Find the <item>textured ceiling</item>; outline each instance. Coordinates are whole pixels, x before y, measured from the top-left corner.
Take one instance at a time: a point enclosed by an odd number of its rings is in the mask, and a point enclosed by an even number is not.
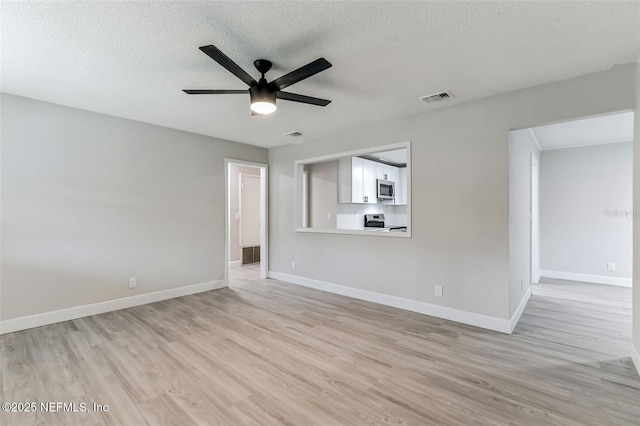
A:
[[[613,143],[633,141],[634,117],[634,112],[624,112],[626,113],[615,114],[578,120],[536,127],[531,129],[541,149],[544,150]]]
[[[2,66],[0,91],[202,134],[268,147],[292,142],[284,134],[297,130],[305,135],[294,141],[310,143],[315,137],[344,128],[422,112],[504,92],[610,68],[616,64],[633,62],[640,52],[640,3],[636,2],[162,2],[13,2],[1,1]],[[201,45],[214,44],[256,78],[252,60],[263,57],[275,62],[269,80],[322,56],[334,64],[332,68],[286,89],[292,92],[330,99],[334,102],[324,108],[279,100],[275,114],[265,117],[250,117],[248,95],[217,95],[187,96],[181,88],[245,89],[244,84],[197,49]],[[418,97],[449,89],[457,98],[436,104],[420,103]]]

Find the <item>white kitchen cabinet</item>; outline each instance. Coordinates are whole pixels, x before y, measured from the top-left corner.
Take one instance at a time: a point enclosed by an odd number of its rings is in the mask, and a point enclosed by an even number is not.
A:
[[[391,166],[387,166],[388,176],[388,180],[396,183],[396,185],[398,184],[399,180],[399,168],[397,167]]]
[[[363,170],[363,187],[364,203],[369,204],[376,204],[378,200],[377,199],[377,188],[375,174],[375,162],[364,159]]]
[[[407,205],[407,171],[406,167],[398,168],[398,179],[396,182],[396,205]]]
[[[384,164],[380,163],[376,163],[375,166],[375,179],[381,179],[386,180],[385,177],[386,172],[385,167],[386,167]]]
[[[347,157],[339,160],[339,191],[338,196],[340,204],[341,203],[377,204],[375,162],[370,161],[359,157]]]
[[[389,200],[379,201],[381,204],[390,205],[407,204],[405,203],[401,203],[399,199],[400,172],[401,169],[397,167],[377,162],[375,163],[376,175],[376,179],[379,179],[394,182],[395,184],[395,200]]]
[[[385,180],[395,182],[398,180],[398,168],[393,166],[377,162],[375,162],[375,166],[376,178],[377,179]]]
[[[351,189],[352,193],[350,198],[350,202],[359,203],[365,201],[364,196],[364,160],[357,157],[353,157],[351,164],[351,174],[352,178]]]

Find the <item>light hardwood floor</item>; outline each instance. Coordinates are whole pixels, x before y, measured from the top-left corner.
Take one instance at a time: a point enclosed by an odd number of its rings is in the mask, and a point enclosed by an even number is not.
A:
[[[2,401],[23,402],[84,402],[91,411],[93,402],[110,406],[108,412],[2,413],[1,425],[53,424],[178,425],[364,425],[373,424],[462,425],[640,425],[640,380],[629,357],[631,290],[627,288],[555,281],[535,286],[534,293],[514,334],[510,336],[279,282],[258,280],[256,266],[232,270],[232,287],[5,335],[0,338]]]

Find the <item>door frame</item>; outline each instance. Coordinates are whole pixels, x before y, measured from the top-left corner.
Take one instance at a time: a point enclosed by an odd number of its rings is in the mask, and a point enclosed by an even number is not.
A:
[[[539,283],[540,277],[540,190],[540,159],[531,151],[530,166],[530,284],[535,284]]]
[[[229,280],[230,236],[230,216],[229,212],[230,204],[230,165],[233,164],[258,168],[260,171],[260,221],[261,225],[260,236],[260,278],[264,279],[268,278],[268,247],[269,243],[268,236],[268,167],[267,163],[260,163],[234,159],[229,158],[225,158],[225,242],[225,252],[224,279],[228,286]]]

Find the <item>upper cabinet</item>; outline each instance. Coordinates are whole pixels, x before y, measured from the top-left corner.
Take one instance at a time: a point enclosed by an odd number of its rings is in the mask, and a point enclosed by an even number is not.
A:
[[[395,182],[398,182],[398,167],[396,167],[389,165],[377,162],[375,162],[376,178],[377,179]]]
[[[407,167],[403,167],[398,169],[398,179],[396,185],[396,205],[407,205]]]
[[[354,156],[339,159],[339,191],[338,193],[339,203],[368,204],[406,205],[407,201],[406,192],[406,168],[401,168]],[[395,183],[395,199],[382,201],[378,200],[377,195],[377,180],[381,180],[390,181]]]
[[[375,163],[369,160],[354,156],[339,159],[339,186],[338,197],[340,203],[376,204],[377,200],[375,174]]]

